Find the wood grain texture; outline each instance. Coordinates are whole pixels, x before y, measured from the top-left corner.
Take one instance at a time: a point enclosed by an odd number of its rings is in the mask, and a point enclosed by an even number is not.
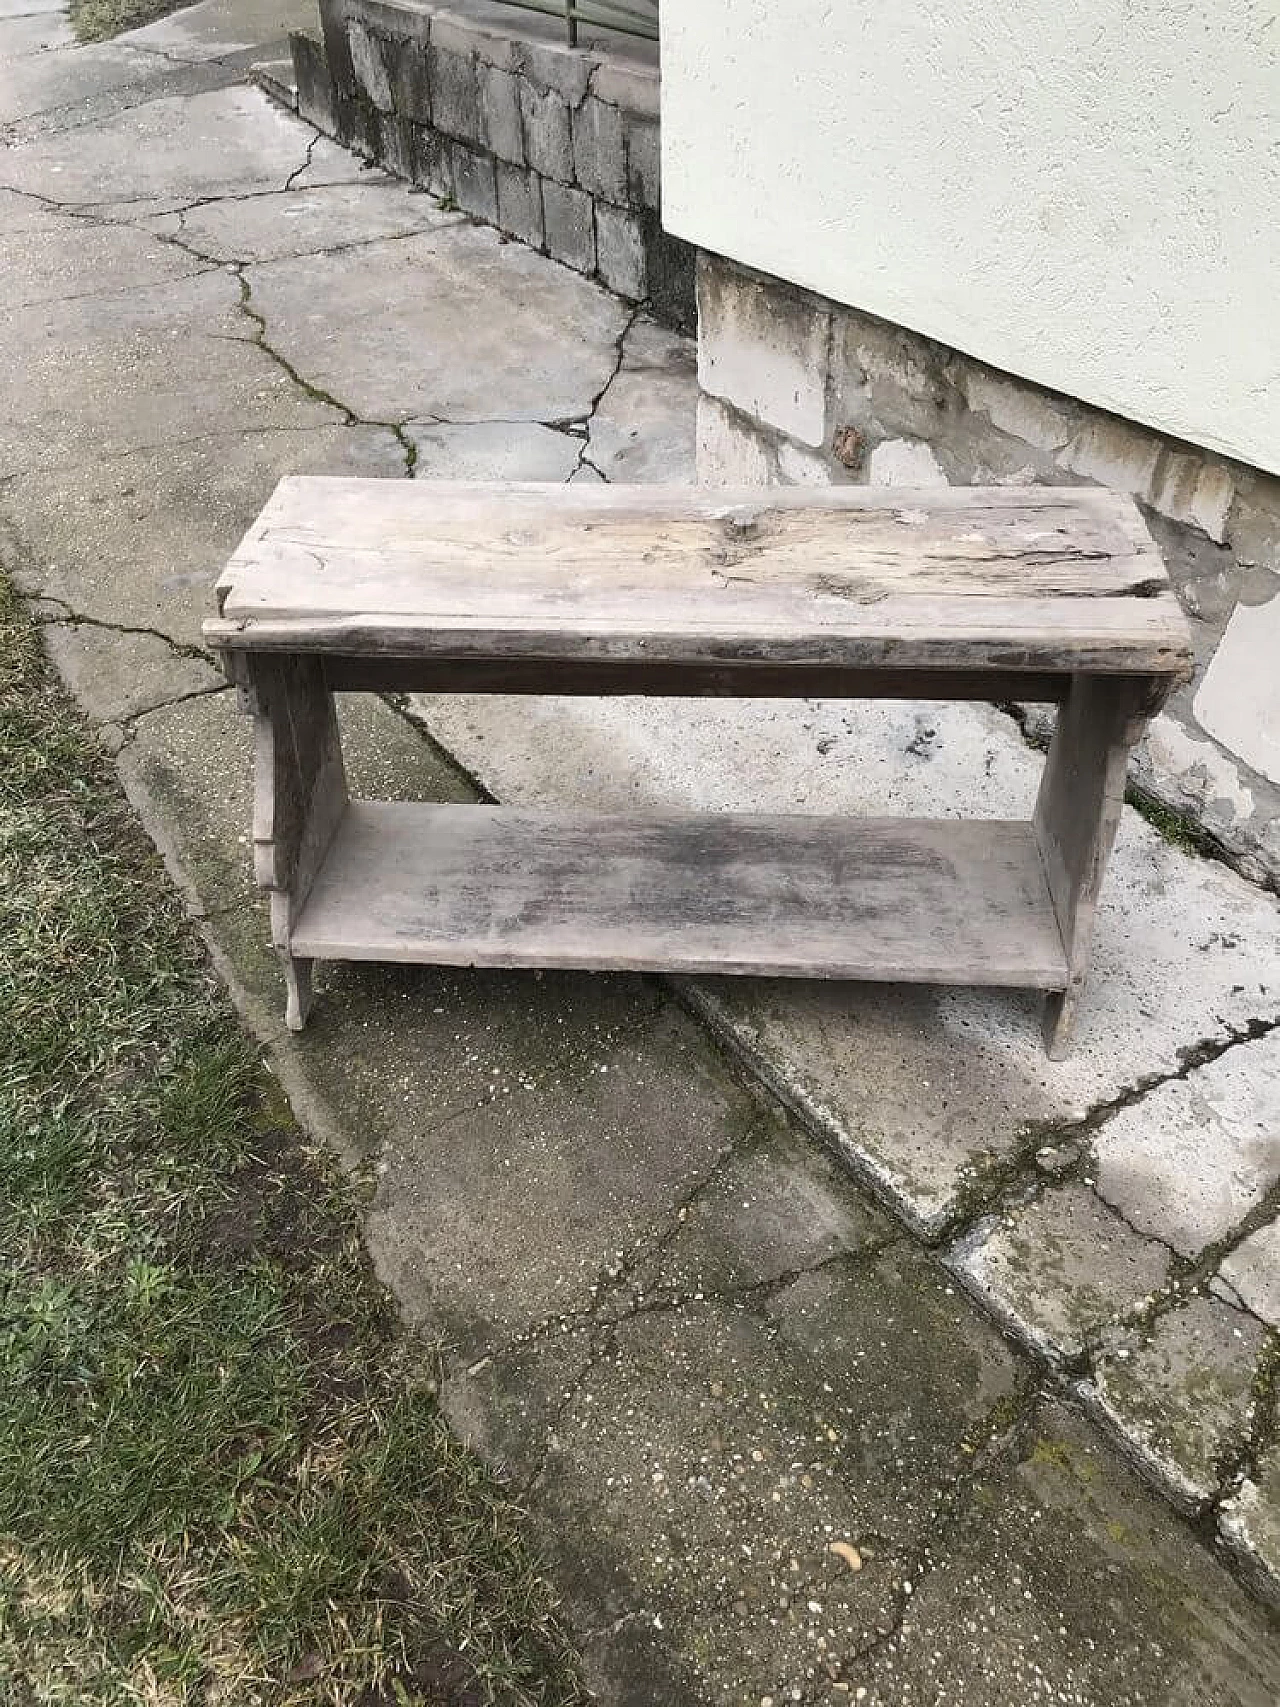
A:
[[[283,481],[218,584],[220,615],[205,626],[211,644],[401,657],[641,660],[657,663],[754,661],[792,666],[1054,669],[1185,674],[1191,661],[1188,631],[1158,554],[1131,499],[1100,489],[718,489],[666,487],[500,485],[296,478]]]
[[[1064,989],[1049,999],[1045,1019],[1045,1043],[1051,1058],[1060,1058],[1068,1050],[1087,967],[1099,895],[1123,808],[1129,752],[1163,698],[1164,684],[1078,677],[1059,709],[1033,815],[1033,829],[1062,936],[1070,976]]]
[[[303,479],[284,480],[218,583],[220,615],[204,627],[258,715],[258,772],[254,832],[259,880],[270,889],[273,938],[284,959],[292,1028],[306,1022],[313,957],[1022,985],[1049,990],[1045,1035],[1051,1055],[1065,1053],[1083,983],[1098,895],[1122,806],[1128,749],[1170,688],[1191,672],[1190,632],[1133,501],[1102,489],[724,489],[524,486]],[[332,699],[333,688],[368,690],[1039,698],[1063,702],[1032,824],[712,815],[562,815],[497,808],[348,802]]]
[[[293,933],[294,952],[307,956],[503,967],[606,968],[1063,987],[1067,975],[1062,945],[1031,828],[1025,823],[780,817],[733,814],[569,815],[495,807],[353,802],[344,817]]]
[[[256,877],[259,885],[287,898],[290,905],[280,913],[275,934],[278,947],[287,947],[288,928],[305,898],[348,801],[339,733],[332,700],[317,659],[306,657],[267,657],[255,655],[248,660],[255,711],[255,780],[253,835]]]

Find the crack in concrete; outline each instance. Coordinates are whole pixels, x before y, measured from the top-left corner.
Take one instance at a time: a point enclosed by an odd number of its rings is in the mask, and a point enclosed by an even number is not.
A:
[[[1280,1017],[1250,1020],[1242,1026],[1226,1027],[1226,1036],[1204,1039],[1179,1047],[1177,1068],[1143,1076],[1110,1097],[1099,1100],[1074,1120],[1038,1122],[1029,1125],[1012,1153],[1000,1160],[971,1168],[956,1194],[955,1205],[926,1242],[934,1248],[964,1244],[988,1216],[1001,1213],[1001,1206],[1034,1202],[1055,1185],[1086,1178],[1097,1165],[1089,1147],[1094,1134],[1117,1114],[1138,1104],[1164,1085],[1187,1080],[1195,1071],[1214,1062],[1242,1044],[1255,1041],[1280,1029]],[[1041,1149],[1066,1145],[1079,1149],[1075,1161],[1049,1174],[1035,1160]]]
[[[627,342],[647,304],[646,298],[633,306],[615,341],[613,365],[603,384],[590,400],[590,405],[584,416],[579,418],[583,429],[583,437],[576,462],[565,483],[572,481],[584,467],[590,467],[607,484],[609,478],[589,457],[592,427],[602,402],[617,379],[625,364]]]
[[[656,1227],[641,1234],[610,1263],[606,1264],[588,1286],[589,1302],[575,1310],[560,1312],[535,1322],[496,1347],[487,1347],[484,1355],[498,1360],[561,1335],[600,1328],[611,1329],[636,1313],[645,1296],[643,1288],[634,1296],[631,1308],[606,1315],[607,1301],[630,1283],[640,1265],[662,1254],[670,1245],[701,1196],[715,1184],[722,1170],[763,1128],[763,1122],[755,1122],[747,1132],[730,1140],[683,1194],[673,1202]]]
[[[176,284],[203,277],[212,272],[225,270],[224,264],[211,261],[210,265],[204,265],[169,279],[155,280],[143,285],[133,282],[124,285],[110,286],[60,296],[31,299],[11,305],[9,312],[57,306],[62,304],[121,296],[135,295],[141,290],[162,288],[169,283]],[[192,250],[193,258],[197,258]]]
[[[168,206],[155,207],[155,203],[165,203],[171,199],[162,193],[106,198],[84,202],[66,202],[39,192],[0,182],[0,191],[31,201],[53,213],[88,223],[111,227],[122,226],[147,233],[150,229],[127,218],[116,218],[100,210],[143,206],[152,210],[147,217],[158,218],[191,211],[203,207],[256,201],[293,193],[276,186],[264,189],[195,196]],[[308,191],[350,187],[353,181],[346,177],[309,184]],[[163,239],[165,234],[149,233]]]
[[[293,249],[281,253],[237,262],[235,257],[225,256],[217,257],[218,264],[226,268],[240,265],[262,268],[287,265],[296,261],[342,255],[378,246],[397,244],[429,236],[448,235],[464,225],[466,220],[460,216],[437,224],[419,226],[406,231],[381,233],[339,243],[323,244],[315,248]],[[405,426],[432,424],[457,425],[474,424],[449,422],[444,417],[428,416],[424,421],[406,420]],[[156,219],[171,217],[176,212],[184,222],[186,214],[199,209],[188,207],[154,215]],[[173,235],[130,224],[128,229],[147,230],[149,235],[156,236],[162,241]],[[327,184],[325,188],[342,187]],[[522,421],[509,424],[527,424]]]
[[[136,42],[126,42],[116,38],[110,45],[128,52],[152,58],[158,58],[182,70],[188,70],[208,66],[223,66],[233,56],[231,52],[223,55],[194,58],[187,58],[147,44],[140,44]]]
[[[232,691],[233,683],[219,682],[164,698],[129,713],[122,719],[115,721],[121,732],[121,739],[117,752],[134,739],[139,722],[153,714],[194,700],[222,694]]]
[[[296,180],[304,174],[310,168],[315,149],[322,137],[322,133],[313,125],[312,134],[307,143],[305,157],[301,164],[288,175],[283,186],[283,191],[287,192],[294,188]],[[299,118],[298,123],[307,124],[306,120]]]
[[[350,426],[380,430],[376,425],[363,422],[324,421],[295,425],[262,425],[249,428],[232,428],[205,433],[146,442],[111,451],[94,451],[89,460],[95,466],[126,460],[135,456],[205,444],[242,441],[264,436],[293,434],[300,435],[346,430]],[[36,463],[0,476],[0,486],[59,472],[64,465],[60,463]]]
[[[530,417],[470,417],[462,420],[434,413],[425,416],[406,419],[405,426],[428,427],[463,428],[494,425],[518,427],[536,426],[575,439],[584,439],[587,433],[587,424],[584,417],[574,416],[541,420]],[[453,225],[431,229],[453,230]],[[421,231],[404,234],[410,236],[422,235]],[[325,253],[335,251],[319,251]]]
[[[1139,1226],[1096,1185],[1096,1159],[1088,1140],[1122,1109],[1136,1104],[1162,1085],[1177,1082],[1243,1044],[1280,1029],[1280,1018],[1233,1029],[1229,1036],[1188,1046],[1177,1069],[1145,1080],[1094,1106],[1076,1124],[1052,1129],[1056,1141],[1085,1139],[1075,1164],[1050,1176],[1008,1181],[985,1213],[955,1235],[943,1259],[963,1283],[966,1275],[956,1264],[961,1253],[980,1246],[1003,1214],[1037,1200],[1053,1186],[1074,1179],[1087,1186],[1127,1230],[1145,1242],[1160,1246],[1170,1257],[1166,1282],[1128,1309],[1120,1311],[1083,1339],[1076,1353],[1057,1352],[1038,1334],[1030,1337],[989,1298],[966,1285],[966,1290],[1054,1379],[1071,1387],[1081,1382],[1099,1383],[1099,1365],[1120,1335],[1134,1334],[1146,1344],[1159,1321],[1195,1297],[1201,1296],[1223,1260],[1247,1238],[1280,1215],[1280,1180],[1226,1233],[1188,1257],[1164,1237]],[[1207,1511],[1215,1514],[1256,1461],[1261,1416],[1272,1416],[1266,1432],[1267,1443],[1280,1429],[1274,1410],[1280,1370],[1273,1364],[1276,1335],[1254,1315],[1267,1332],[1255,1377],[1266,1375],[1265,1403],[1256,1399],[1250,1440],[1225,1449]],[[1156,1460],[1121,1429],[1110,1430],[1141,1476],[1182,1510],[1186,1495],[1175,1488]],[[1037,1149],[1046,1134],[1034,1134]],[[1253,1315],[1241,1302],[1241,1313]]]
[[[1084,1341],[1082,1352],[1072,1362],[1074,1372],[1086,1379],[1096,1379],[1097,1360],[1106,1353],[1115,1336],[1132,1332],[1147,1340],[1159,1321],[1193,1298],[1206,1295],[1208,1284],[1225,1258],[1255,1232],[1280,1216],[1280,1179],[1226,1235],[1205,1245],[1197,1254],[1188,1258],[1160,1236],[1144,1231],[1094,1187],[1096,1194],[1128,1229],[1140,1238],[1159,1244],[1171,1255],[1171,1272],[1166,1284],[1129,1310],[1121,1313]],[[1269,1339],[1273,1330],[1237,1296],[1236,1301],[1218,1301],[1257,1322]]]
[[[957,1530],[973,1508],[981,1489],[998,1469],[1023,1463],[1029,1454],[1028,1437],[1041,1397],[1037,1386],[1027,1374],[1017,1382],[1011,1413],[1007,1401],[997,1402],[977,1426],[986,1436],[985,1443],[965,1462],[963,1470],[943,1486],[930,1530],[917,1547],[914,1558],[906,1563],[893,1589],[893,1606],[887,1624],[878,1624],[874,1636],[841,1657],[841,1676],[849,1677],[853,1669],[900,1642],[910,1608],[921,1585],[945,1563]]]
[[[62,136],[103,125],[122,114],[136,111],[163,100],[186,99],[235,87],[241,79],[224,75],[236,60],[247,57],[257,50],[241,49],[220,58],[180,60],[117,38],[108,43],[67,43],[56,52],[82,51],[86,47],[106,47],[165,59],[187,78],[171,78],[157,87],[130,77],[117,84],[106,84],[97,94],[111,104],[69,123],[58,123],[58,114],[83,114],[85,99],[62,101],[17,115],[0,126],[0,146],[25,146],[48,137]],[[22,130],[40,120],[49,120],[24,136]],[[127,98],[136,91],[139,99]]]
[[[60,605],[65,614],[47,616],[35,612],[35,619],[41,626],[90,627],[122,635],[140,636],[163,642],[176,656],[202,662],[216,669],[219,665],[214,655],[206,649],[193,643],[179,641],[164,631],[147,625],[133,625],[111,621],[75,611],[67,601],[58,596],[39,591],[32,591],[25,596],[31,601]]]
[[[614,1329],[648,1315],[677,1314],[698,1304],[742,1309],[773,1299],[804,1278],[835,1269],[856,1269],[874,1262],[901,1243],[898,1234],[890,1234],[852,1250],[842,1249],[809,1263],[802,1264],[756,1280],[725,1288],[699,1288],[692,1291],[680,1291],[654,1286],[621,1311],[598,1317],[601,1326]]]

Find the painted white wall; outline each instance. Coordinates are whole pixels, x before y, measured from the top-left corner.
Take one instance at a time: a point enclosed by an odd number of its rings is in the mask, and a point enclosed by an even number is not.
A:
[[[1280,5],[1264,0],[675,0],[662,8],[663,219],[670,230],[703,246],[948,343],[1003,369],[1271,470],[1280,471]]]

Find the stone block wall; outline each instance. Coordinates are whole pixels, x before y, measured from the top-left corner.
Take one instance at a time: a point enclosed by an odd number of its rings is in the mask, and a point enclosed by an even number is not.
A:
[[[394,172],[634,301],[645,300],[659,319],[690,332],[695,318],[694,251],[662,230],[660,212],[659,81],[657,67],[616,61],[596,49],[567,47],[536,33],[537,21],[518,11],[475,15],[402,0],[320,0],[321,38],[295,33],[292,43],[299,112],[319,129]]]
[[[698,475],[705,483],[1058,484],[1098,483],[1133,493],[1142,505],[1190,617],[1197,645],[1197,676],[1154,722],[1137,757],[1136,781],[1142,793],[1185,818],[1248,876],[1280,886],[1280,479],[998,371],[939,343],[705,252],[698,271],[699,370]]]

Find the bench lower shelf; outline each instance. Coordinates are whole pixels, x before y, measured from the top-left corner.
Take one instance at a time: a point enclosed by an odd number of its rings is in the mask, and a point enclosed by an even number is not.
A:
[[[356,801],[349,803],[291,934],[291,953],[300,958],[380,960],[469,966],[639,970],[1002,985],[1061,990],[1071,979],[1031,825],[1022,822],[703,814],[556,813],[499,807]]]

